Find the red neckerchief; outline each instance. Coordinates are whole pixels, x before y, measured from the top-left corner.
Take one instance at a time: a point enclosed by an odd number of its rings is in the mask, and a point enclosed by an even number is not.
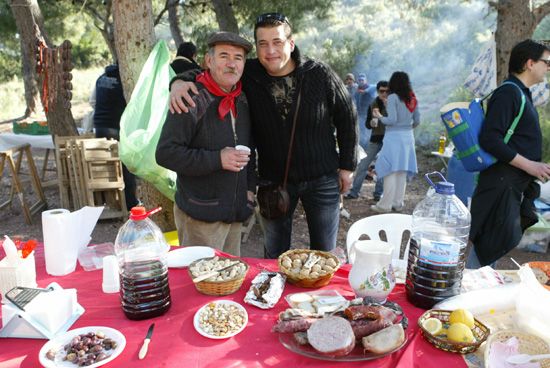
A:
[[[412,113],[415,109],[417,105],[417,100],[415,95],[414,92],[411,91],[410,93],[410,97],[409,101],[405,103],[408,110]]]
[[[241,81],[238,81],[234,89],[230,92],[226,92],[222,90],[219,86],[214,80],[207,69],[196,77],[196,81],[202,83],[206,88],[209,92],[216,96],[223,97],[218,107],[218,112],[220,120],[224,120],[224,118],[230,110],[233,112],[233,116],[236,117],[237,115],[235,103],[235,98],[239,96],[242,90],[242,86]]]

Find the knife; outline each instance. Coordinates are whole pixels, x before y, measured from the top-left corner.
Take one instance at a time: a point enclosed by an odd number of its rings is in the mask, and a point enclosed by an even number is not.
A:
[[[152,336],[155,324],[153,323],[152,323],[149,328],[148,331],[138,355],[139,359],[144,359],[144,358],[146,355],[148,350],[148,346]]]

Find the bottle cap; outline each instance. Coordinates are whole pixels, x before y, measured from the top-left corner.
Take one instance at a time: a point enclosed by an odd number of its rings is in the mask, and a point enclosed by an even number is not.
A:
[[[436,193],[448,195],[452,195],[455,194],[454,184],[450,182],[439,182],[435,184],[435,189]]]
[[[145,207],[137,206],[139,207],[133,207],[130,211],[130,216],[129,218],[133,220],[142,220],[148,217],[147,211],[146,211]]]

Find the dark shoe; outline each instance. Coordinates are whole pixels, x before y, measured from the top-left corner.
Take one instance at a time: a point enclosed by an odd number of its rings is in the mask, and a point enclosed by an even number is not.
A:
[[[373,201],[377,202],[380,201],[381,197],[379,196],[374,196],[373,199]]]
[[[359,196],[355,196],[350,194],[346,194],[344,197],[344,199],[357,199],[358,197]]]

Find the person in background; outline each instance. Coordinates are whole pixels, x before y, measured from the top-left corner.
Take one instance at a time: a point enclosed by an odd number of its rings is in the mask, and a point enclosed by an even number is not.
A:
[[[509,76],[507,80],[515,85],[506,84],[495,91],[488,102],[486,117],[479,136],[479,145],[498,160],[495,164],[480,172],[477,186],[472,197],[471,208],[470,248],[466,264],[466,268],[477,268],[494,263],[519,244],[524,231],[538,221],[535,211],[534,200],[540,193],[540,187],[534,180],[547,181],[550,177],[550,164],[542,162],[542,136],[538,113],[533,104],[530,87],[543,81],[550,67],[550,49],[543,44],[530,40],[525,40],[513,46],[509,61]],[[522,95],[525,99],[525,106],[518,124],[508,143],[504,143],[504,138],[512,122],[520,109]]]
[[[378,153],[381,149],[385,131],[385,125],[378,122],[378,118],[373,118],[372,111],[376,109],[384,116],[387,116],[386,109],[386,105],[389,92],[388,81],[379,81],[376,86],[378,95],[371,105],[368,112],[367,117],[364,123],[368,129],[372,129],[372,133],[370,137],[370,141],[367,148],[366,157],[361,160],[358,165],[355,174],[352,187],[350,191],[345,197],[347,199],[354,199],[358,198],[363,183],[367,175],[368,169]],[[375,185],[374,197],[375,201],[380,200],[382,193],[383,178],[378,178]]]
[[[252,49],[252,44],[238,35],[230,32],[216,32],[208,38],[209,51],[205,56],[207,70],[197,76],[199,92],[194,98],[196,105],[188,114],[168,114],[156,150],[156,159],[158,164],[177,173],[177,186],[174,208],[175,221],[180,244],[189,246],[208,245],[236,256],[240,255],[242,223],[252,215],[255,186],[255,161],[253,153],[234,148],[239,145],[251,146],[251,125],[247,99],[242,90],[241,78],[247,53]]]
[[[348,191],[351,185],[353,171],[356,165],[356,151],[357,139],[355,110],[342,80],[326,64],[301,56],[292,36],[292,28],[287,17],[279,13],[266,13],[257,17],[254,32],[258,58],[247,61],[243,77],[243,88],[248,98],[252,122],[252,131],[258,154],[259,179],[265,183],[282,184],[290,141],[290,137],[295,112],[298,114],[287,188],[290,199],[290,208],[287,214],[277,219],[260,218],[265,240],[265,257],[276,258],[290,248],[293,215],[299,200],[303,204],[309,231],[309,245],[311,249],[330,251],[335,247],[339,225],[340,194]],[[171,86],[171,110],[179,112],[188,110],[184,102],[192,104],[187,93],[195,87],[177,79]]]
[[[344,84],[345,84],[349,94],[351,95],[349,96],[354,96],[355,92],[357,88],[357,84],[355,81],[355,76],[352,74],[354,73],[347,73],[344,80]]]
[[[192,42],[184,42],[179,45],[177,52],[177,55],[174,59],[170,65],[176,74],[182,73],[186,71],[196,69],[200,69],[200,67],[195,60],[197,51],[196,45]]]
[[[383,145],[376,163],[376,170],[377,176],[384,179],[383,186],[383,196],[371,209],[376,212],[382,213],[394,211],[401,211],[404,207],[404,198],[407,181],[407,175],[413,175],[417,173],[417,164],[415,150],[415,142],[413,130],[420,122],[417,99],[412,89],[409,77],[406,72],[398,71],[392,74],[389,83],[390,94],[386,106],[387,116],[383,116],[380,111],[373,109],[373,117],[378,118],[381,123],[385,125],[385,135],[383,139]]]
[[[95,108],[93,116],[93,123],[96,137],[120,140],[120,120],[126,106],[122,85],[119,72],[119,68],[117,64],[113,64],[106,67],[104,72],[97,80],[95,86]],[[137,190],[136,177],[130,173],[124,164],[122,164],[126,205],[128,210],[137,205],[139,202],[136,196],[136,188]]]
[[[376,96],[376,89],[374,85],[369,85],[365,74],[362,73],[358,75],[357,82],[357,88],[355,89],[354,96],[355,105],[357,110],[357,123],[359,127],[359,144],[366,153],[371,131],[365,127],[365,123],[370,106]]]

